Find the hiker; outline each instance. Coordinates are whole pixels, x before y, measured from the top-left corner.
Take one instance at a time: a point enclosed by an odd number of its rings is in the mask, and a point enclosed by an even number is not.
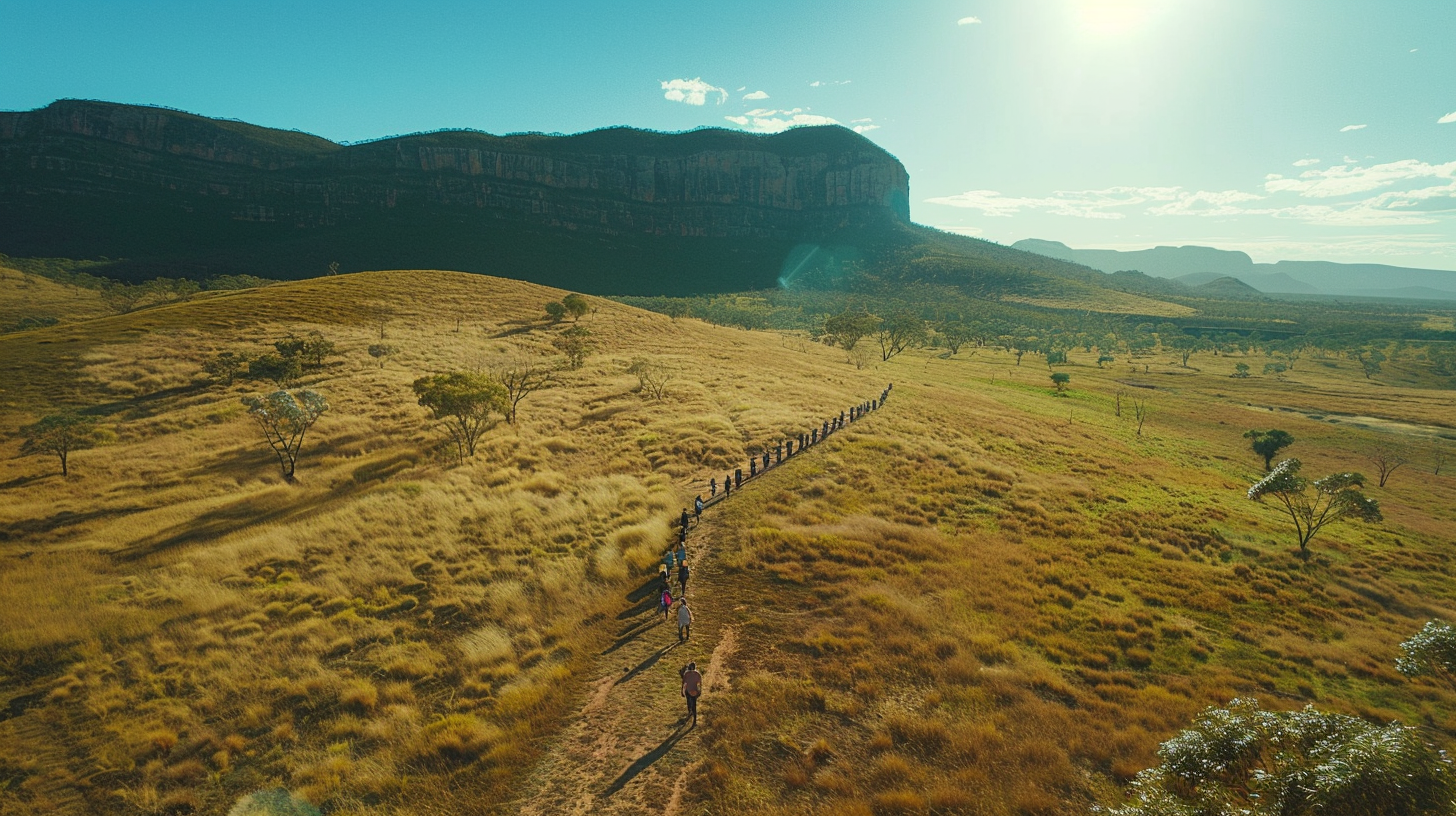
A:
[[[663,559],[664,567],[671,573],[675,565],[673,548],[669,547],[665,553]]]
[[[659,608],[664,617],[664,621],[668,621],[674,600],[669,589],[664,588],[661,594]]]
[[[766,449],[762,455],[762,466],[765,471],[770,467],[770,454]]]
[[[677,615],[679,643],[686,640],[690,637],[690,629],[692,622],[692,614],[689,608],[686,598],[682,598],[679,602]]]
[[[724,486],[723,484],[724,490],[725,498],[731,494],[731,490],[732,484],[730,475],[725,475]]]
[[[749,461],[750,469],[750,478],[751,478],[757,475],[757,457],[750,457]]]
[[[696,725],[697,715],[697,702],[702,690],[703,679],[701,673],[697,671],[695,662],[689,662],[681,673],[682,685],[682,695],[686,698],[688,713],[694,726]]]
[[[678,578],[680,586],[680,595],[685,597],[687,584],[690,576],[690,571],[688,566],[684,561],[680,561],[678,569]]]
[[[689,527],[689,511],[683,507],[680,518],[681,527],[685,530]]]
[[[679,529],[679,534],[678,541],[679,545],[683,544],[686,541],[688,529],[685,525]]]
[[[685,543],[680,541],[676,553],[678,562],[685,565],[686,556]]]
[[[701,515],[705,506],[705,503],[700,495],[695,497],[694,506],[695,520],[700,523],[701,519]]]
[[[717,485],[716,478],[710,478],[710,497],[716,496],[717,490]]]

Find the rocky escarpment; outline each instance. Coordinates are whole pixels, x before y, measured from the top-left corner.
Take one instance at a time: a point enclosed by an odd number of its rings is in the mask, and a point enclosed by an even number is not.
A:
[[[617,128],[563,137],[531,134],[500,137],[465,131],[437,132],[344,146],[314,136],[162,109],[67,100],[30,112],[0,113],[0,250],[12,255],[127,258],[114,269],[122,277],[246,272],[280,277],[311,277],[337,260],[345,270],[397,266],[453,268],[502,274],[598,292],[649,293],[737,290],[773,282],[793,245],[878,224],[908,221],[908,176],[899,161],[860,135],[839,127],[797,129],[770,137],[713,129],[670,135]]]

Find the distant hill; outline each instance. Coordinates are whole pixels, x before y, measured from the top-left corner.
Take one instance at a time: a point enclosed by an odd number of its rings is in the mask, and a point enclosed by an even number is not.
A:
[[[1280,261],[1274,264],[1257,264],[1245,253],[1198,246],[1159,246],[1151,249],[1134,251],[1073,249],[1060,242],[1025,238],[1013,244],[1015,248],[1083,265],[1109,273],[1124,270],[1137,270],[1151,276],[1180,279],[1192,284],[1195,274],[1201,282],[1224,276],[1233,277],[1264,293],[1316,294],[1456,300],[1456,272],[1398,267],[1372,264],[1347,264],[1319,261]]]
[[[660,295],[732,292],[786,286],[897,286],[912,282],[956,286],[977,297],[1004,297],[1083,308],[1163,314],[1183,309],[1146,300],[1147,286],[1132,293],[1107,290],[1105,276],[1083,266],[910,223],[909,177],[899,160],[845,127],[807,127],[768,136],[713,128],[670,134],[616,127],[568,136],[439,131],[344,145],[311,135],[158,108],[64,99],[36,111],[0,113],[0,251],[13,257],[111,259],[87,271],[131,282],[162,276],[208,280],[225,274],[297,279],[368,269],[431,268],[484,273],[599,294]]]

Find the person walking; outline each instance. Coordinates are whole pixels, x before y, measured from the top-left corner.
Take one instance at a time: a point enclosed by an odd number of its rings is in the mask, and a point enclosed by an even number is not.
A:
[[[690,576],[690,571],[688,566],[684,561],[680,561],[678,569],[678,578],[680,586],[680,595],[685,596],[687,583]]]
[[[712,477],[710,480],[710,497],[716,496],[717,490],[717,484],[716,477]]]
[[[661,594],[659,608],[664,617],[664,621],[668,621],[673,603],[673,599],[668,589],[664,588]]]
[[[692,622],[692,614],[686,598],[682,598],[679,602],[677,617],[678,623],[678,632],[679,642],[687,640],[690,636],[690,629]]]
[[[697,718],[697,705],[698,699],[702,692],[703,680],[701,673],[697,670],[695,662],[689,662],[681,673],[682,687],[682,695],[686,699],[688,713],[695,728]]]
[[[679,542],[679,544],[676,553],[676,557],[679,564],[685,564],[686,557],[685,542]]]
[[[670,576],[675,566],[674,552],[673,549],[670,545],[663,557],[663,564]]]
[[[695,517],[696,521],[700,523],[701,519],[701,515],[705,506],[704,501],[700,495],[695,497],[694,506]]]
[[[688,509],[683,507],[680,518],[680,523],[683,530],[686,530],[689,526],[690,515]]]

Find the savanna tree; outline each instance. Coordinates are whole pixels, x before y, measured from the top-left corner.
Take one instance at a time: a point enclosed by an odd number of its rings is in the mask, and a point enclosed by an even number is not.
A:
[[[1429,620],[1421,630],[1399,645],[1403,653],[1396,661],[1396,669],[1406,677],[1413,678],[1425,676],[1436,678],[1449,687],[1456,687],[1456,629],[1443,621]]]
[[[268,395],[244,397],[242,401],[262,431],[266,440],[278,459],[285,479],[293,482],[298,458],[306,433],[330,407],[326,398],[317,392],[307,389],[292,393],[281,389]]]
[[[565,310],[565,313],[570,315],[574,322],[578,320],[589,312],[591,307],[585,297],[579,294],[569,294],[563,298],[561,302]]]
[[[1377,469],[1378,479],[1378,486],[1385,487],[1388,480],[1395,471],[1410,461],[1409,453],[1403,445],[1393,442],[1380,442],[1371,448],[1368,453],[1368,457]]]
[[[48,454],[56,456],[59,460],[63,476],[69,476],[68,465],[69,457],[72,452],[93,447],[97,440],[95,417],[83,416],[71,410],[45,416],[34,424],[23,426],[19,431],[24,440],[20,449],[23,455]]]
[[[558,334],[552,341],[554,347],[566,357],[570,368],[575,369],[581,368],[586,357],[594,350],[594,346],[590,339],[592,333],[583,326],[573,326]]]
[[[506,390],[506,402],[508,409],[506,416],[508,423],[515,424],[519,403],[536,391],[553,386],[557,383],[553,371],[544,364],[528,358],[518,358],[491,367],[491,375]]]
[[[559,322],[564,318],[567,313],[567,308],[561,301],[553,301],[546,303],[544,309],[548,318],[554,323]]]
[[[1235,364],[1235,372],[1229,376],[1235,378],[1248,378],[1250,375],[1250,366],[1245,363],[1241,362]]]
[[[676,370],[659,360],[642,357],[636,357],[631,362],[627,371],[638,376],[640,392],[658,401],[662,400],[666,395],[668,386],[676,375]]]
[[[1265,711],[1252,699],[1235,699],[1225,708],[1208,708],[1185,730],[1162,744],[1158,750],[1159,766],[1139,773],[1130,786],[1130,804],[1110,810],[1112,816],[1446,816],[1455,812],[1456,769],[1442,751],[1426,743],[1416,729],[1400,724],[1376,725],[1356,717],[1318,711],[1311,706],[1299,711]]]
[[[212,356],[202,364],[203,371],[220,384],[226,386],[231,386],[250,360],[246,355],[231,351],[223,351]]]
[[[1243,437],[1251,440],[1251,446],[1253,451],[1264,458],[1266,473],[1272,469],[1272,459],[1283,449],[1294,443],[1294,437],[1286,431],[1274,429],[1266,431],[1250,430],[1244,433]]]
[[[493,425],[492,414],[506,415],[509,411],[506,388],[486,374],[475,372],[452,372],[419,378],[411,384],[420,405],[430,409],[435,419],[443,423],[456,447],[458,461],[463,462],[465,458],[474,456],[478,440]]]
[[[874,333],[883,321],[878,317],[862,310],[857,312],[847,310],[824,320],[823,334],[835,345],[850,353],[864,336]]]
[[[248,363],[249,378],[270,381],[280,388],[286,388],[295,382],[302,374],[301,362],[297,356],[284,356],[269,352],[252,359]]]
[[[398,352],[398,348],[394,345],[382,343],[376,343],[368,346],[367,351],[369,355],[377,360],[381,369],[383,368],[387,359]]]
[[[1056,388],[1056,392],[1060,394],[1065,392],[1070,380],[1070,374],[1063,372],[1057,372],[1050,375],[1050,378]]]
[[[1339,473],[1311,482],[1298,474],[1302,466],[1298,459],[1290,458],[1280,462],[1262,479],[1248,490],[1248,498],[1261,502],[1271,497],[1282,506],[1293,523],[1301,551],[1307,551],[1308,544],[1321,529],[1334,522],[1353,518],[1375,523],[1383,518],[1377,501],[1363,495],[1364,477],[1358,473]]]

